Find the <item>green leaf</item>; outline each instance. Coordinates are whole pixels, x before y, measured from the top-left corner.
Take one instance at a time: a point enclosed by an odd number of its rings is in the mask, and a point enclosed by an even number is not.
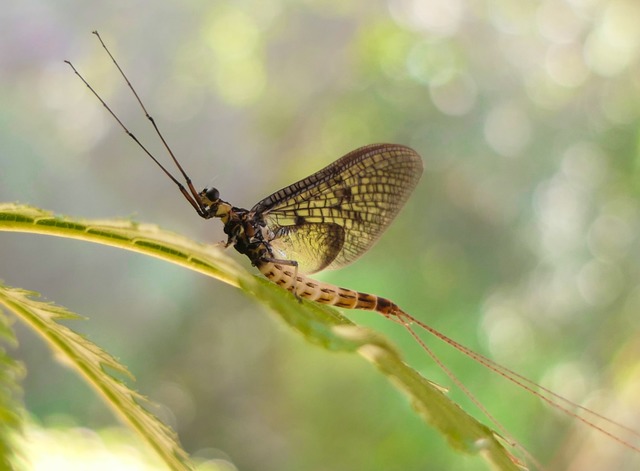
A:
[[[403,361],[394,347],[379,334],[357,326],[333,308],[305,301],[300,302],[290,293],[263,279],[253,275],[242,268],[231,258],[213,246],[199,244],[151,225],[134,223],[127,221],[87,221],[58,216],[36,208],[11,204],[0,204],[0,230],[37,233],[84,240],[147,254],[183,266],[242,289],[246,294],[268,307],[286,323],[313,343],[334,351],[356,352],[374,365],[399,389],[409,396],[416,410],[424,420],[440,431],[453,448],[468,453],[479,454],[497,470],[519,470],[515,460],[501,444],[496,433],[467,414],[444,393],[442,388],[425,379]],[[21,295],[21,299],[32,302],[28,297]],[[106,357],[107,365],[114,360]]]
[[[16,451],[16,436],[22,432],[22,408],[17,399],[20,388],[19,383],[24,375],[24,370],[21,365],[10,357],[0,344],[0,469],[14,469],[12,465],[15,459]],[[6,343],[15,344],[15,338],[9,324],[9,319],[0,312],[0,336]]]
[[[14,313],[17,317],[28,325],[48,343],[53,351],[69,365],[73,367],[95,390],[99,392],[107,404],[133,429],[152,446],[170,468],[174,470],[185,470],[192,469],[186,454],[178,444],[174,433],[140,405],[145,399],[109,373],[107,369],[133,378],[129,371],[113,357],[90,341],[58,322],[61,319],[79,319],[77,315],[59,306],[35,300],[38,294],[14,288],[10,288],[0,284],[0,304]]]

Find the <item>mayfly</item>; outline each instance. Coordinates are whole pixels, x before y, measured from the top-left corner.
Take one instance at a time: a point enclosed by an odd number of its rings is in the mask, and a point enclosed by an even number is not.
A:
[[[156,159],[125,125],[69,61],[65,61],[122,128],[171,180],[200,217],[205,219],[218,218],[222,221],[227,238],[226,245],[247,256],[253,265],[272,282],[293,293],[296,297],[343,308],[375,311],[402,325],[456,384],[504,434],[515,445],[504,429],[432,352],[412,326],[417,326],[447,343],[494,372],[533,394],[548,404],[636,452],[640,449],[619,435],[595,423],[597,419],[632,436],[640,437],[637,432],[570,401],[518,374],[469,349],[408,314],[388,299],[317,281],[307,276],[325,269],[340,268],[352,262],[369,250],[393,220],[410,196],[422,175],[423,163],[418,153],[409,147],[396,144],[375,144],[358,148],[317,172],[266,197],[248,210],[236,207],[221,199],[218,189],[209,186],[198,192],[164,138],[133,87],[98,33],[93,31],[131,90],[184,180],[184,185]],[[593,417],[588,419],[578,413]]]
[[[123,128],[144,150],[176,185],[200,217],[205,219],[218,218],[222,221],[227,239],[226,246],[232,246],[240,253],[247,256],[253,265],[271,281],[294,293],[296,297],[344,308],[371,310],[396,318],[402,311],[392,302],[384,298],[347,289],[316,281],[306,276],[328,268],[340,268],[352,262],[368,250],[390,224],[415,188],[422,174],[423,166],[421,157],[412,148],[394,144],[375,144],[362,147],[351,152],[319,171],[268,196],[249,209],[238,208],[221,199],[218,189],[210,186],[198,192],[174,155],[169,149],[170,154],[186,182],[186,187],[147,151],[71,64],[67,61],[74,71],[104,105]],[[94,32],[120,71],[122,71],[98,34]],[[137,99],[156,129],[155,123],[136,94]]]

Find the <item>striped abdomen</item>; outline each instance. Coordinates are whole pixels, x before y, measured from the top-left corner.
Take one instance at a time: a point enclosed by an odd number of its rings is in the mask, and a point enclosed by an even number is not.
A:
[[[327,283],[319,282],[299,273],[294,280],[295,268],[296,267],[272,262],[261,262],[256,265],[261,273],[275,283],[283,288],[293,292],[299,297],[323,304],[350,309],[357,309],[375,311],[387,316],[394,316],[402,311],[393,302],[381,297],[335,286]]]

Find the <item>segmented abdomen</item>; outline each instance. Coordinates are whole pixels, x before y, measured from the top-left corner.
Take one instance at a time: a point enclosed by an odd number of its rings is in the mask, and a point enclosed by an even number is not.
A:
[[[298,297],[321,303],[349,309],[357,309],[375,311],[387,316],[395,316],[400,310],[397,305],[385,298],[340,287],[308,278],[304,275],[298,274],[294,281],[295,267],[272,262],[261,262],[256,265],[261,273],[273,282],[285,289],[294,292]]]

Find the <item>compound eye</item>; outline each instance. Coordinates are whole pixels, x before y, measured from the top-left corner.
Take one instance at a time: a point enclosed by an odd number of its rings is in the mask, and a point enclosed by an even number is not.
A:
[[[211,187],[213,188],[206,188],[204,191],[206,198],[213,202],[219,199],[219,191],[215,188]]]

